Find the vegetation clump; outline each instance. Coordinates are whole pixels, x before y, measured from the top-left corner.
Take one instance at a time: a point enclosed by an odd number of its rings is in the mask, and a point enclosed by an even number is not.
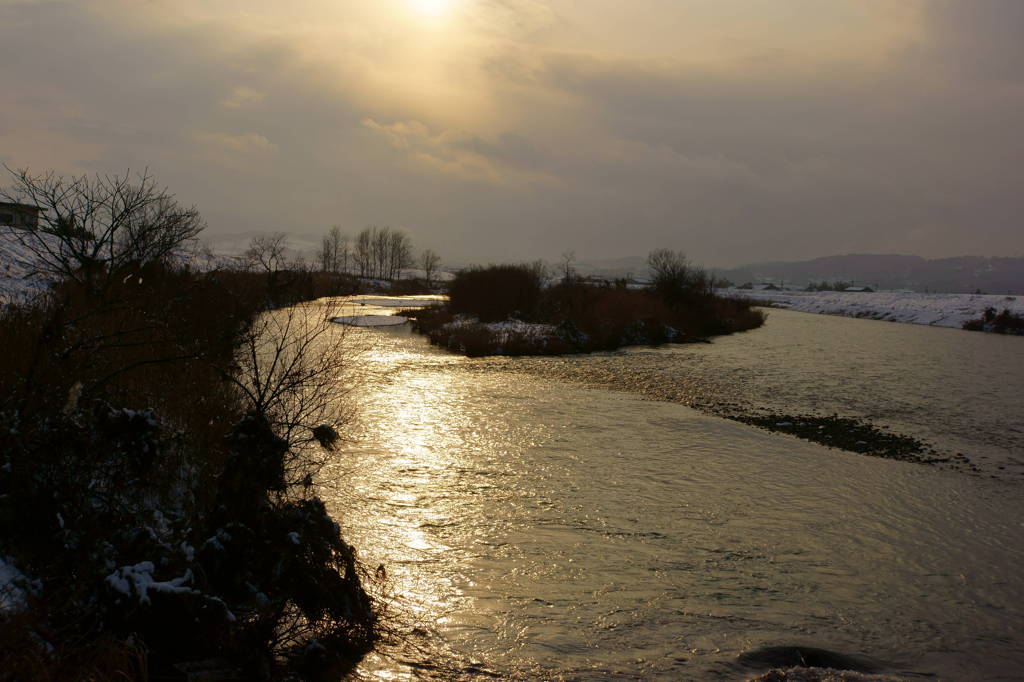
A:
[[[994,307],[987,307],[981,317],[973,320],[969,320],[963,323],[962,328],[966,330],[1015,335],[1024,335],[1024,316],[1012,313],[1008,308],[998,313]]]
[[[356,663],[378,636],[379,610],[364,588],[365,575],[312,484],[346,417],[338,374],[346,357],[339,330],[316,306],[274,308],[303,299],[316,283],[309,275],[215,270],[201,274],[175,262],[164,247],[144,258],[123,257],[114,238],[98,263],[86,248],[51,252],[68,275],[35,303],[0,309],[0,492],[0,679],[184,679],[186,675],[223,679],[312,679],[328,669],[335,679]],[[83,227],[76,240],[105,235],[102,219],[92,223],[75,218],[76,205],[59,205],[67,220]]]
[[[767,430],[785,433],[824,445],[860,454],[923,464],[948,462],[949,458],[941,456],[928,443],[914,437],[887,432],[866,421],[850,417],[806,415],[759,414],[724,415],[722,416]],[[968,465],[966,458],[956,456]]]
[[[628,345],[705,341],[708,337],[756,328],[764,323],[764,313],[754,309],[748,300],[716,295],[712,280],[703,270],[690,266],[681,254],[665,251],[651,253],[652,283],[635,289],[627,283],[588,282],[573,276],[567,267],[565,276],[557,284],[546,285],[544,268],[539,265],[497,265],[469,268],[458,273],[449,285],[449,303],[444,307],[402,312],[414,320],[414,328],[427,336],[432,343],[470,356],[562,354],[612,350]]]

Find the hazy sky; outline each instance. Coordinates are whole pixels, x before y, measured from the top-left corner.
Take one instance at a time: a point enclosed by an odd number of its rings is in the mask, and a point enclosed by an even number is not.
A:
[[[212,235],[256,231],[319,234],[336,223],[351,233],[370,223],[406,228],[417,247],[433,247],[447,262],[553,258],[571,248],[583,259],[643,255],[656,246],[681,249],[708,266],[855,252],[1024,256],[1024,0],[263,0],[0,0],[0,161],[13,167],[74,173],[148,168],[185,203],[199,205]]]

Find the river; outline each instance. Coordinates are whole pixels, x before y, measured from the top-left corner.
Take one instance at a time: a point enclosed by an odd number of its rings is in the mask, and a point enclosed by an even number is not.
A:
[[[1018,680],[1024,667],[1024,484],[1021,480],[1021,339],[773,310],[765,328],[699,345],[641,348],[581,358],[468,359],[435,350],[405,328],[349,330],[364,350],[357,361],[359,419],[348,428],[349,443],[327,467],[329,505],[367,566],[383,565],[386,578],[375,585],[388,602],[389,641],[365,661],[358,674],[364,679],[582,679],[744,680],[761,672],[737,658],[744,652],[770,646],[812,646],[868,658],[887,674],[905,679]],[[933,441],[941,449],[964,451],[981,464],[979,475],[861,456],[766,432],[695,410],[737,402],[762,407],[868,416]]]

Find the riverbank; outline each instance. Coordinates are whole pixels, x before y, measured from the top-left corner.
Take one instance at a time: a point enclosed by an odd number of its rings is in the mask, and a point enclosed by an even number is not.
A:
[[[217,672],[221,679],[314,679],[323,672],[337,677],[357,664],[378,637],[380,608],[364,587],[373,575],[362,569],[313,485],[346,420],[344,372],[349,357],[342,328],[329,323],[322,305],[299,303],[314,282],[300,273],[196,272],[169,264],[154,263],[117,272],[96,271],[82,282],[56,282],[33,300],[0,308],[0,493],[0,666],[4,679],[169,679]]]
[[[988,308],[998,312],[1008,310],[1011,315],[1024,315],[1024,297],[980,294],[927,294],[908,292],[815,292],[768,290],[747,290],[731,288],[720,291],[729,295],[743,295],[755,301],[760,301],[799,312],[861,318],[962,329],[966,323],[983,318]]]

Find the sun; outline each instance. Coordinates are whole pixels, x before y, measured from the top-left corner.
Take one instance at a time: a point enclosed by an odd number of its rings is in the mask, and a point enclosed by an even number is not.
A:
[[[424,17],[434,19],[440,18],[448,14],[452,7],[453,0],[407,0],[408,3],[412,10]]]

